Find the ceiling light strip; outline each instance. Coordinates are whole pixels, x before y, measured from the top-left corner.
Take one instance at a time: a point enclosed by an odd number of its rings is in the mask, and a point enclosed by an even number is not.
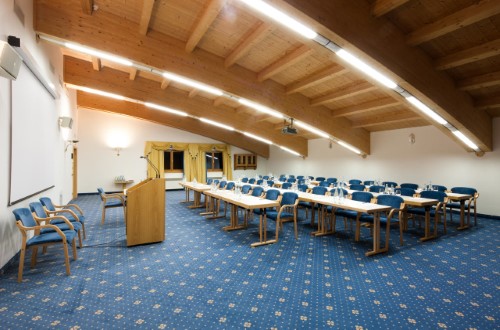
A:
[[[297,152],[283,146],[280,146],[280,150],[281,149],[297,156],[302,156]]]
[[[279,112],[262,105],[248,100],[243,98],[238,98],[239,103],[258,111],[267,114],[276,118],[282,119],[286,118],[283,114]]]
[[[343,147],[359,155],[362,155],[361,151],[358,149],[340,140],[336,142]]]
[[[89,55],[97,57],[111,61],[117,63],[127,66],[133,66],[133,62],[127,59],[120,57],[104,52],[99,51],[88,47],[83,46],[69,42],[65,42],[64,45],[68,48]]]
[[[294,121],[295,125],[308,131],[321,137],[329,139],[330,137],[328,134],[322,131],[300,121]]]
[[[185,112],[167,107],[163,106],[148,102],[146,102],[143,104],[147,107],[156,109],[162,111],[177,115],[185,117],[190,116]]]
[[[468,138],[461,132],[459,130],[455,130],[451,132],[469,147],[474,150],[476,151],[480,151],[480,148]]]
[[[211,86],[195,81],[185,77],[180,76],[169,72],[165,72],[161,75],[166,78],[185,85],[198,89],[217,96],[221,96],[225,94],[220,90]]]
[[[222,128],[228,130],[232,131],[236,130],[232,127],[215,121],[200,117],[199,120],[208,124]]]
[[[271,145],[273,144],[273,142],[264,138],[257,136],[253,134],[247,132],[243,132],[244,135],[246,136],[254,139],[265,143]]]

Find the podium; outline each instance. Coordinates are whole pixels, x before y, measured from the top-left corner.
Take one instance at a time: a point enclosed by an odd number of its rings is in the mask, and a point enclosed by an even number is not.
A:
[[[165,239],[165,183],[164,179],[149,178],[127,189],[126,226],[126,234],[127,246],[131,246],[143,244],[160,242]]]

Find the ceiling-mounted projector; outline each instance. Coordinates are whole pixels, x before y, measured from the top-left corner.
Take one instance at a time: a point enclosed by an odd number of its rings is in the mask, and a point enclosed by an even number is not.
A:
[[[294,135],[297,134],[297,129],[293,127],[293,118],[290,118],[290,123],[288,126],[285,118],[285,125],[282,129],[282,134]]]

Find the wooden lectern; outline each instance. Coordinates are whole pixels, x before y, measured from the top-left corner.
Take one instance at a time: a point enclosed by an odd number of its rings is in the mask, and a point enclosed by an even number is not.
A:
[[[126,226],[126,232],[127,246],[160,242],[165,239],[165,183],[164,179],[149,178],[127,189]]]

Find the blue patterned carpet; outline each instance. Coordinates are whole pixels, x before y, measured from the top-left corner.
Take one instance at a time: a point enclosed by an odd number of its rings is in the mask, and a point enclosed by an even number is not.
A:
[[[258,240],[257,220],[246,230],[225,232],[220,229],[229,223],[228,219],[206,220],[197,213],[201,211],[189,209],[180,202],[184,197],[184,191],[167,192],[166,240],[162,243],[126,248],[122,210],[110,208],[105,225],[100,225],[99,196],[81,196],[76,201],[84,210],[88,219],[86,247],[78,250],[79,260],[71,262],[72,276],[65,275],[61,248],[52,247],[47,254],[40,256],[38,265],[32,270],[29,266],[30,252],[27,256],[23,283],[17,284],[17,259],[0,279],[0,329],[69,328],[76,329],[232,329],[236,328],[273,329],[492,329],[499,328],[499,268],[497,262],[499,254],[499,220],[479,219],[479,225],[469,230],[456,231],[457,219],[449,226],[449,234],[425,243],[418,242],[423,230],[412,229],[405,233],[405,246],[399,247],[397,229],[392,236],[391,253],[373,257],[364,257],[371,242],[367,230],[359,244],[353,241],[353,233],[344,231],[342,220],[338,225],[341,230],[336,236],[310,237],[311,227],[303,220],[299,226],[299,240],[294,240],[292,223],[286,224],[278,244],[251,249],[250,244]]]

